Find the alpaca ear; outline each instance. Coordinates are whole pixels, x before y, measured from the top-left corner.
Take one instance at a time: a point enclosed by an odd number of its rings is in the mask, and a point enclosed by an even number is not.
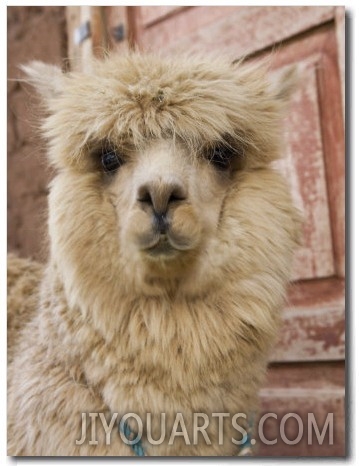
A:
[[[33,61],[26,65],[22,65],[21,68],[25,73],[27,77],[25,81],[34,86],[44,100],[47,100],[62,94],[63,84],[65,78],[60,68],[54,65],[50,65],[39,61]]]
[[[299,80],[298,73],[298,67],[295,65],[288,67],[283,71],[277,74],[274,78],[272,82],[272,88],[274,92],[275,98],[285,104],[289,103],[291,97],[297,88]]]

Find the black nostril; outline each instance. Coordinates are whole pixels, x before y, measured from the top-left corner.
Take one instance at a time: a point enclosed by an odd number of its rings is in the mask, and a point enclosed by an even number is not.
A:
[[[144,203],[147,203],[152,205],[152,200],[151,195],[149,191],[145,189],[140,189],[137,200]]]
[[[142,203],[151,206],[155,212],[155,213],[166,212],[168,208],[169,204],[185,200],[186,196],[184,188],[180,184],[176,183],[158,183],[148,183],[141,186],[138,191],[137,200]]]
[[[168,201],[168,203],[185,200],[185,196],[183,191],[182,188],[176,187],[170,195]]]

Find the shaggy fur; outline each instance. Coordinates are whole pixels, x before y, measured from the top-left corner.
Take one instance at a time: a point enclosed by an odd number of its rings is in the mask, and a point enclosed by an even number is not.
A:
[[[133,455],[114,430],[110,445],[106,445],[103,430],[98,427],[97,444],[76,445],[75,440],[81,438],[81,413],[102,412],[109,419],[112,413],[137,413],[142,419],[146,433],[146,413],[166,413],[168,429],[176,413],[182,413],[191,437],[192,413],[255,413],[269,353],[276,337],[298,229],[298,219],[285,181],[269,164],[280,156],[282,119],[294,80],[291,71],[275,84],[268,82],[266,67],[255,65],[232,65],[219,58],[179,57],[172,59],[135,53],[95,63],[91,74],[61,73],[59,69],[37,62],[25,67],[29,80],[42,95],[47,114],[42,130],[49,141],[49,161],[57,170],[49,195],[49,227],[51,250],[36,307],[31,303],[22,320],[27,293],[37,297],[36,284],[43,272],[35,265],[24,266],[13,258],[8,261],[22,282],[28,273],[35,275],[26,286],[15,283],[9,299],[11,359],[9,366],[8,413],[8,451],[10,455]],[[168,446],[169,430],[162,445],[154,446],[143,440],[146,455],[236,455],[239,449],[230,439],[243,436],[226,423],[223,446],[218,441],[218,422],[211,422],[207,431],[212,444],[208,446],[200,434],[198,446],[186,445],[181,437]],[[121,157],[121,166],[112,174],[104,173],[100,157],[110,149]],[[167,235],[165,241],[157,228],[153,212],[167,210]],[[230,163],[223,168],[213,162],[218,146],[224,155],[230,153]],[[159,424],[152,425],[152,437],[160,438]]]
[[[8,341],[8,363],[11,364],[13,357],[13,352],[17,346],[21,330],[33,317],[38,306],[39,292],[39,285],[43,276],[43,268],[40,264],[27,260],[16,257],[14,254],[9,254],[8,258],[7,277],[7,281],[8,293],[7,297],[8,315],[7,323]]]

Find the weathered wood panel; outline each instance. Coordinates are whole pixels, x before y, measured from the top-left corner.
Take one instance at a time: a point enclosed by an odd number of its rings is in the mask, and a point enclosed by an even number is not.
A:
[[[171,52],[175,50],[189,51],[217,51],[224,52],[230,57],[236,58],[244,54],[250,54],[282,42],[296,34],[334,18],[335,12],[334,7],[305,6],[287,7],[271,6],[267,7],[247,6],[222,6],[204,7],[200,6],[179,12],[166,20],[143,30],[143,44],[151,49]]]
[[[263,432],[265,439],[272,440],[278,439],[276,444],[268,445],[262,441],[258,435],[256,437],[259,456],[297,456],[301,457],[308,456],[345,456],[345,392],[343,387],[327,387],[323,386],[319,388],[284,388],[278,387],[260,390],[261,410],[260,417],[270,412],[277,415],[277,419],[270,417],[263,423]],[[328,429],[321,445],[313,430],[308,424],[308,413],[313,413],[320,432],[321,432],[328,414],[333,413],[333,437],[331,444]],[[296,441],[291,446],[281,434],[280,429],[281,422],[286,415],[290,416],[290,412],[299,417],[300,421],[290,417],[283,425],[284,434],[289,441]],[[312,445],[308,439],[308,430],[312,430]],[[299,436],[299,424],[303,425],[303,435]]]
[[[271,358],[271,361],[298,361],[311,360],[315,361],[322,360],[342,360],[345,356],[345,329],[344,302],[342,305],[337,307],[325,307],[316,310],[299,308],[287,310],[284,312],[282,328],[280,332],[280,340]]]
[[[263,424],[263,434],[268,440],[278,438],[278,443],[274,445],[267,445],[261,441],[259,435],[255,435],[259,456],[342,456],[345,452],[345,394],[343,388],[345,384],[345,365],[343,361],[337,362],[316,362],[291,364],[273,364],[269,367],[265,386],[260,392],[261,407],[260,416],[269,413],[275,413],[279,419],[269,418]],[[303,439],[295,445],[288,445],[280,439],[279,427],[283,416],[291,412],[299,415],[303,422]],[[324,440],[323,445],[319,445],[314,436],[312,445],[308,445],[308,413],[314,413],[320,432],[323,426],[323,421],[329,413],[333,413],[333,445],[328,445],[328,434]],[[294,419],[286,421],[284,431],[290,439],[294,439],[298,433],[298,424]]]
[[[140,6],[143,25],[146,26],[152,25],[156,22],[165,20],[171,15],[179,13],[180,11],[192,7],[178,6],[173,5],[169,6],[160,5],[160,6]]]
[[[344,300],[345,286],[345,282],[343,279],[332,277],[333,278],[318,280],[298,281],[291,284],[288,290],[288,307],[298,307],[305,308],[309,306],[315,309],[320,309],[323,305],[328,306],[334,303],[340,303],[343,298]]]
[[[289,303],[283,313],[283,321],[278,342],[271,356],[271,362],[285,361],[289,362],[308,361],[343,360],[345,356],[345,311],[344,284],[343,280],[329,279],[330,280],[312,281],[293,284],[289,294]]]
[[[320,127],[323,149],[323,155],[328,203],[335,269],[335,274],[343,278],[345,274],[345,150],[343,114],[340,77],[338,59],[337,31],[334,27],[334,22],[323,26],[309,34],[305,34],[296,40],[290,41],[273,55],[273,68],[279,68],[291,64],[305,62],[312,58],[316,63],[315,67],[316,72]]]
[[[286,142],[287,152],[285,158],[275,164],[284,174],[290,184],[293,197],[298,208],[302,213],[304,222],[301,246],[296,253],[292,279],[306,279],[333,276],[335,270],[328,202],[319,107],[316,70],[318,64],[311,56],[307,61],[298,63],[299,87],[292,99],[288,118],[286,122]]]
[[[318,70],[318,77],[320,97],[320,105],[324,151],[328,191],[329,209],[331,220],[334,256],[336,267],[336,276],[345,277],[345,148],[342,101],[340,92],[341,88],[335,45],[335,35],[331,34],[328,38],[328,53],[323,54],[322,59],[322,66]]]
[[[345,383],[345,365],[344,361],[326,361],[322,362],[314,361],[312,362],[303,362],[294,364],[290,363],[273,363],[269,365],[265,386],[262,388],[271,389],[278,387],[290,389],[293,388],[315,389],[324,387],[329,388],[342,388]]]

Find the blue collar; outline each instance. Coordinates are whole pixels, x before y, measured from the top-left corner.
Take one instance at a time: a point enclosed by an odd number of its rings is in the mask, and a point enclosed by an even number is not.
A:
[[[142,445],[142,441],[140,437],[134,433],[128,424],[127,421],[123,421],[121,420],[119,427],[120,432],[122,432],[128,441],[129,446],[130,446],[136,455],[137,456],[146,456]]]
[[[132,448],[136,456],[146,456],[144,449],[142,445],[142,439],[136,434],[132,430],[126,421],[120,421],[119,427],[119,431],[122,432],[128,441],[128,445]],[[239,446],[240,450],[237,456],[250,456],[252,453],[253,444],[252,441],[252,432],[254,424],[253,416],[251,416],[248,427],[244,442]]]

